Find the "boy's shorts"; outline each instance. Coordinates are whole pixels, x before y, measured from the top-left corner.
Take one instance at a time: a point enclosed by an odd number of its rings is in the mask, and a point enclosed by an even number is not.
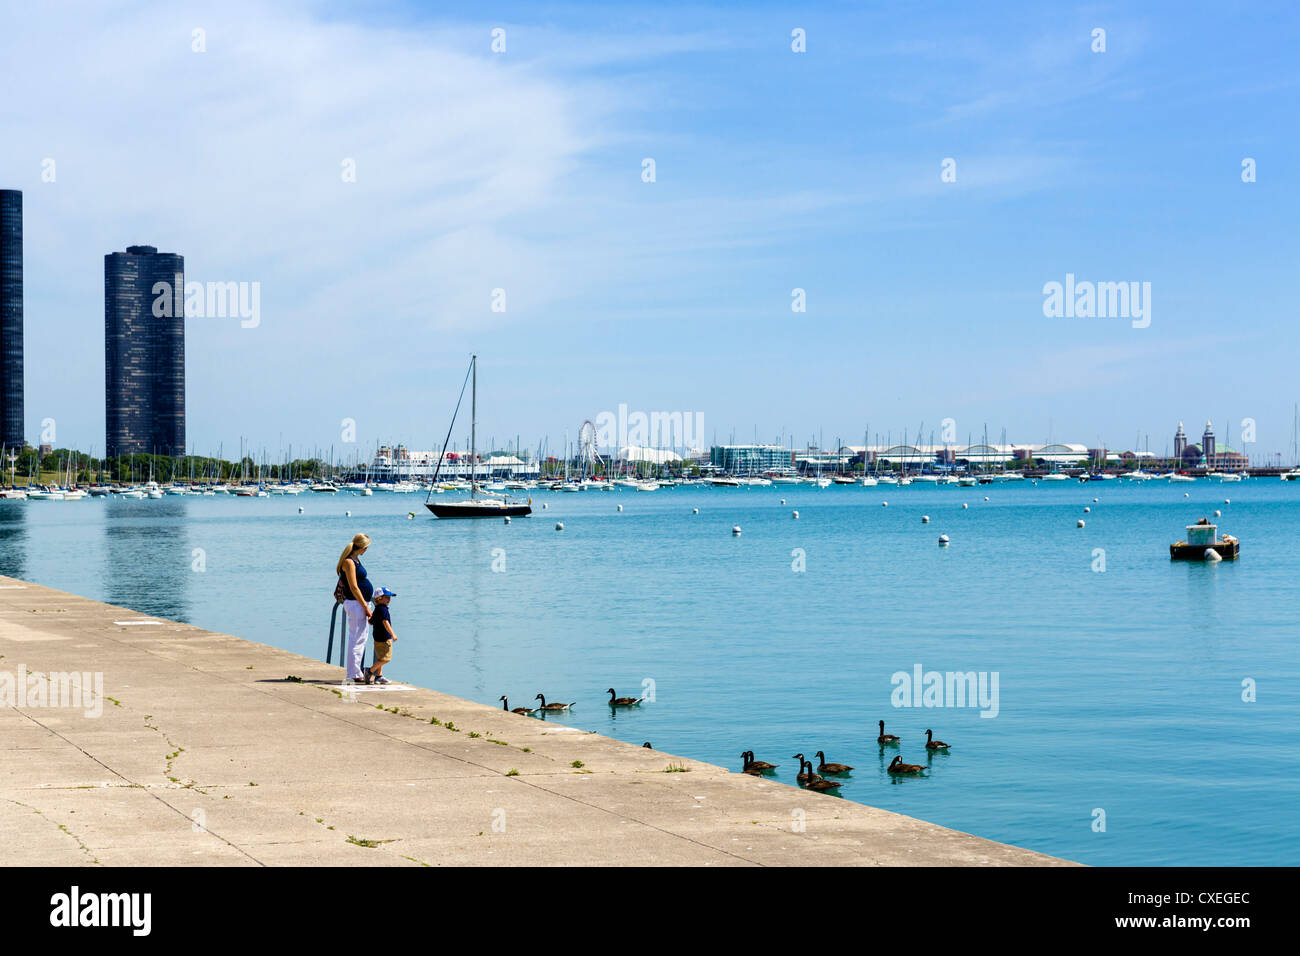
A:
[[[392,660],[392,640],[383,641],[374,640],[374,663],[379,664],[386,663]]]

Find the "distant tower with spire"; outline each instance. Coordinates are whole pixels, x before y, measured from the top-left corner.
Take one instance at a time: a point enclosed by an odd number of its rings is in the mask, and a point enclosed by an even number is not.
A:
[[[1207,421],[1204,433],[1202,437],[1202,452],[1206,460],[1207,466],[1212,464],[1216,451],[1216,442],[1211,423]]]
[[[1187,446],[1187,439],[1184,430],[1183,424],[1180,420],[1174,440],[1174,455],[1175,459],[1181,459]]]

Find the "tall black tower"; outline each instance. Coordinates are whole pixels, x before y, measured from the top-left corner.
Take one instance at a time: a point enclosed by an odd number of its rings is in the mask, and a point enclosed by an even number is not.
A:
[[[23,292],[23,225],[22,192],[17,190],[0,190],[0,445],[21,449],[24,443],[24,366],[23,345],[24,323]]]
[[[153,246],[129,246],[125,252],[105,255],[105,310],[106,456],[140,453],[176,456],[185,454],[184,260],[183,256],[160,252]]]

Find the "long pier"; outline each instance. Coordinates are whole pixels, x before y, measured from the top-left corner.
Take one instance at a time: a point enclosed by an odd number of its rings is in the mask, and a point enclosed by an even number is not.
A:
[[[9,578],[0,577],[0,827],[4,865],[651,865],[1070,865],[1061,860],[892,813],[415,687],[349,689],[339,668],[271,647]]]

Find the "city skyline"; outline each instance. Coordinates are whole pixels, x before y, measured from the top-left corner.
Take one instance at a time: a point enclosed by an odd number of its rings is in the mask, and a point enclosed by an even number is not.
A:
[[[1212,419],[1234,449],[1249,418],[1258,438],[1241,449],[1255,458],[1291,457],[1294,395],[1281,394],[1298,337],[1288,320],[1296,199],[1289,187],[1295,132],[1276,123],[1298,98],[1286,44],[1295,16],[1276,3],[1255,12],[1276,29],[1245,31],[1226,12],[1161,4],[1136,15],[1114,6],[1045,13],[1025,4],[1015,25],[964,11],[797,11],[761,4],[741,23],[720,12],[672,4],[641,34],[599,12],[512,6],[490,23],[466,5],[428,10],[399,2],[367,14],[290,4],[249,34],[233,8],[190,15],[147,4],[114,21],[115,54],[97,53],[93,37],[107,25],[93,6],[67,31],[28,11],[0,46],[18,74],[40,61],[54,85],[26,90],[6,119],[0,183],[26,191],[27,440],[54,422],[56,446],[97,447],[106,428],[93,385],[101,374],[94,262],[138,237],[186,252],[194,279],[261,285],[257,324],[208,315],[190,320],[188,446],[204,454],[246,438],[254,448],[339,446],[348,419],[362,448],[393,440],[424,448],[438,442],[465,356],[483,355],[483,434],[553,440],[618,404],[703,414],[707,442],[822,434],[826,443],[954,419],[959,436],[1006,431],[1020,441],[1066,440],[1164,451],[1169,421]],[[1045,316],[1044,286],[1150,282],[1143,320]],[[99,121],[115,111],[176,117],[175,148],[158,152],[151,124]],[[345,384],[358,360],[386,368],[383,387]],[[1215,48],[1213,68],[1181,70],[1188,48]],[[115,65],[128,54],[143,66],[124,80]],[[793,29],[806,31],[805,52],[791,49]],[[805,312],[792,311],[792,291],[803,290]]]

